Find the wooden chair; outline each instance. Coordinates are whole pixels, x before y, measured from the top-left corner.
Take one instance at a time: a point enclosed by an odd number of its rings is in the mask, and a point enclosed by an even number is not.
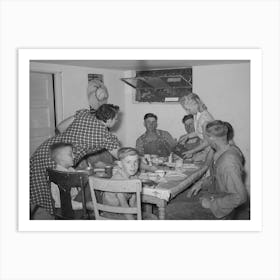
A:
[[[71,219],[89,219],[91,218],[86,208],[85,188],[88,184],[88,172],[69,172],[59,171],[48,168],[47,172],[50,188],[49,187],[51,194],[51,183],[57,184],[60,194],[60,198],[61,208],[55,208],[55,204],[52,198],[52,204],[55,218],[58,219],[68,220]],[[72,205],[71,194],[70,196],[71,188],[80,188],[82,196],[82,206],[78,209],[73,209]]]
[[[91,176],[90,190],[93,202],[95,217],[98,220],[102,220],[115,219],[113,218],[109,218],[105,217],[104,213],[131,214],[137,214],[137,220],[142,220],[141,207],[141,196],[140,194],[142,189],[142,185],[141,181],[137,179],[127,180],[121,180],[100,178]],[[102,204],[98,202],[97,193],[99,191],[105,192],[124,193],[136,193],[136,207],[131,207],[111,206]]]

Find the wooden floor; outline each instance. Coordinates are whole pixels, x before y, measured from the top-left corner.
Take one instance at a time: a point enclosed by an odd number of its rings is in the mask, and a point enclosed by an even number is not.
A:
[[[187,198],[187,194],[186,191],[180,194],[168,203],[166,210],[166,219],[169,220],[211,220],[216,219],[208,209],[204,209],[200,204],[197,197],[193,198]],[[240,207],[236,213],[234,217],[235,220],[250,220],[250,211],[249,202]],[[41,208],[35,213],[34,218],[45,220],[53,219],[55,218]],[[156,206],[153,213],[157,215],[157,211]],[[146,217],[146,219],[154,219],[152,218]]]

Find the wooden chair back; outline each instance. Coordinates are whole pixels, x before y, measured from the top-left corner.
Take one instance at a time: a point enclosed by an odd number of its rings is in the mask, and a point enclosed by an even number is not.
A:
[[[85,189],[86,185],[88,185],[88,172],[69,172],[59,171],[48,168],[47,170],[47,174],[49,182],[49,189],[51,194],[51,182],[57,185],[59,190],[61,206],[60,210],[56,209],[53,200],[52,203],[54,214],[57,219],[86,219],[88,218],[86,206]],[[82,193],[82,207],[81,211],[76,211],[72,208],[71,193],[71,188],[80,188]]]
[[[103,216],[100,212],[105,212],[121,214],[136,214],[138,220],[142,220],[141,207],[141,198],[142,184],[140,180],[136,179],[126,180],[108,179],[91,176],[90,181],[90,189],[93,202],[95,218],[98,220],[110,219]],[[113,206],[105,205],[101,202],[102,203],[98,203],[96,191],[108,192],[119,193],[136,193],[136,207],[129,207]]]

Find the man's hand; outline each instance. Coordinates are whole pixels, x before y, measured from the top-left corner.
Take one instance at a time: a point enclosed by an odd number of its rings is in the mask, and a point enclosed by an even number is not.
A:
[[[184,134],[186,135],[182,135],[179,139],[178,143],[182,143],[181,144],[187,141],[189,138],[188,134]]]
[[[184,159],[187,159],[192,158],[193,154],[192,152],[188,151],[183,153],[182,154]]]
[[[187,193],[187,197],[189,198],[198,194],[202,187],[202,183],[204,182],[200,181],[198,182],[191,187]]]
[[[204,197],[204,198],[201,199],[201,204],[203,208],[210,208],[211,204],[210,200],[211,201],[209,198]]]

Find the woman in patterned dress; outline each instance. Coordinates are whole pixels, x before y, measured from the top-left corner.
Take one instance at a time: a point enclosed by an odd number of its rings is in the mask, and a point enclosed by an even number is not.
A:
[[[108,90],[104,84],[99,80],[92,80],[88,82],[87,92],[87,96],[90,109],[91,113],[95,114],[97,109],[102,105],[107,103],[109,96]],[[113,164],[114,159],[111,155],[107,150],[103,150],[93,154],[88,154],[83,158],[81,160],[78,164],[77,169],[83,169],[89,165],[99,167],[104,167],[104,165],[109,165]],[[74,116],[70,116],[57,125],[56,130],[56,134],[64,132],[74,120]]]
[[[30,205],[36,205],[42,207],[52,214],[52,208],[50,192],[46,175],[46,169],[55,167],[55,162],[51,159],[49,149],[50,145],[59,142],[72,143],[75,159],[75,164],[86,154],[95,152],[103,149],[107,149],[115,157],[120,144],[118,138],[107,129],[113,127],[116,122],[119,109],[119,107],[111,104],[102,104],[93,115],[89,109],[85,109],[77,111],[71,124],[64,132],[47,140],[42,144],[39,147],[32,156],[30,160]]]

